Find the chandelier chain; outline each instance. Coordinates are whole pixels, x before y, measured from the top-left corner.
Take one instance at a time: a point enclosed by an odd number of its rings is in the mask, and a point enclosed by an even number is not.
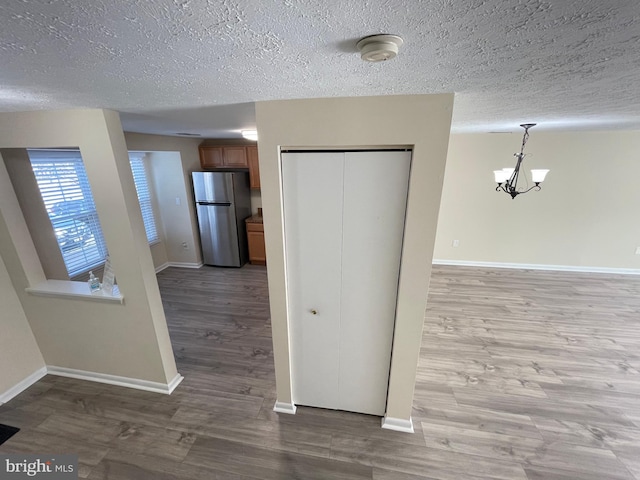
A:
[[[522,142],[520,156],[523,156],[524,149],[527,142],[529,138],[529,131],[530,125],[529,127],[528,125],[524,127],[525,131]]]

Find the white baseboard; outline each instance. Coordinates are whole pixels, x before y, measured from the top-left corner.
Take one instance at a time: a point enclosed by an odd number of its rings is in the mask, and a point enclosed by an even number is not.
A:
[[[169,381],[167,394],[171,394],[184,379],[184,376],[183,376],[178,373],[176,375],[170,383]]]
[[[108,384],[164,394],[171,394],[184,377],[178,374],[169,384],[113,375],[54,366],[47,366],[45,371],[49,374]]]
[[[497,268],[536,270],[559,271],[575,272],[594,273],[617,274],[640,275],[640,269],[600,267],[578,266],[553,265],[535,264],[508,263],[494,262],[471,261],[463,260],[450,260],[434,259],[431,264],[438,265],[467,266],[472,267]]]
[[[42,378],[47,374],[47,367],[43,366],[15,385],[4,392],[0,394],[0,405],[9,401],[16,396],[21,393]]]
[[[386,429],[407,433],[414,433],[413,423],[411,417],[407,420],[398,418],[390,417],[386,416],[382,418],[381,424],[381,428]]]
[[[296,412],[297,408],[294,404],[276,401],[273,410],[278,413],[293,414],[297,413]]]
[[[202,267],[205,264],[201,262],[200,263],[180,262],[170,262],[169,261],[168,266],[172,267],[197,269]]]
[[[155,273],[158,273],[165,269],[169,267],[171,265],[167,262],[166,262],[161,265],[155,268]]]
[[[165,269],[169,267],[186,268],[196,269],[200,268],[205,264],[201,263],[178,262],[166,262],[161,265],[155,268],[155,273],[158,273]]]

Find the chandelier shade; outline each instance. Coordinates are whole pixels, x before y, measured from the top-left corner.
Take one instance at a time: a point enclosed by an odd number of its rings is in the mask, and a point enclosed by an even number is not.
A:
[[[539,183],[543,182],[546,176],[546,175],[549,171],[549,169],[532,169],[531,172],[531,178],[534,183]]]

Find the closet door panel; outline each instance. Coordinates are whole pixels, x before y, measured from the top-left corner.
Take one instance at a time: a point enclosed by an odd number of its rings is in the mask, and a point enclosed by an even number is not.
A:
[[[342,258],[342,269],[340,345],[340,373],[339,384],[341,409],[377,415],[385,413],[398,284],[411,156],[410,152],[381,152],[345,152]]]
[[[282,168],[287,282],[291,343],[291,361],[294,404],[339,409],[338,379],[339,375],[342,213],[344,153],[282,153]]]

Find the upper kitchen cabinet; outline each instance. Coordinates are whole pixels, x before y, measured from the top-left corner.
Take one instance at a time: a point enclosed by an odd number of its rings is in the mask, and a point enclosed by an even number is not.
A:
[[[247,147],[243,146],[214,146],[200,145],[199,150],[201,167],[204,169],[221,168],[248,168],[247,153]]]
[[[258,151],[257,146],[247,146],[247,155],[249,168],[250,180],[250,189],[260,189],[260,179],[259,170]]]
[[[224,167],[222,147],[216,147],[200,146],[199,149],[200,161],[202,169],[217,168]]]
[[[241,146],[230,146],[228,147],[222,147],[223,155],[223,161],[225,166],[230,167],[244,168],[248,168],[247,153],[247,147]]]

